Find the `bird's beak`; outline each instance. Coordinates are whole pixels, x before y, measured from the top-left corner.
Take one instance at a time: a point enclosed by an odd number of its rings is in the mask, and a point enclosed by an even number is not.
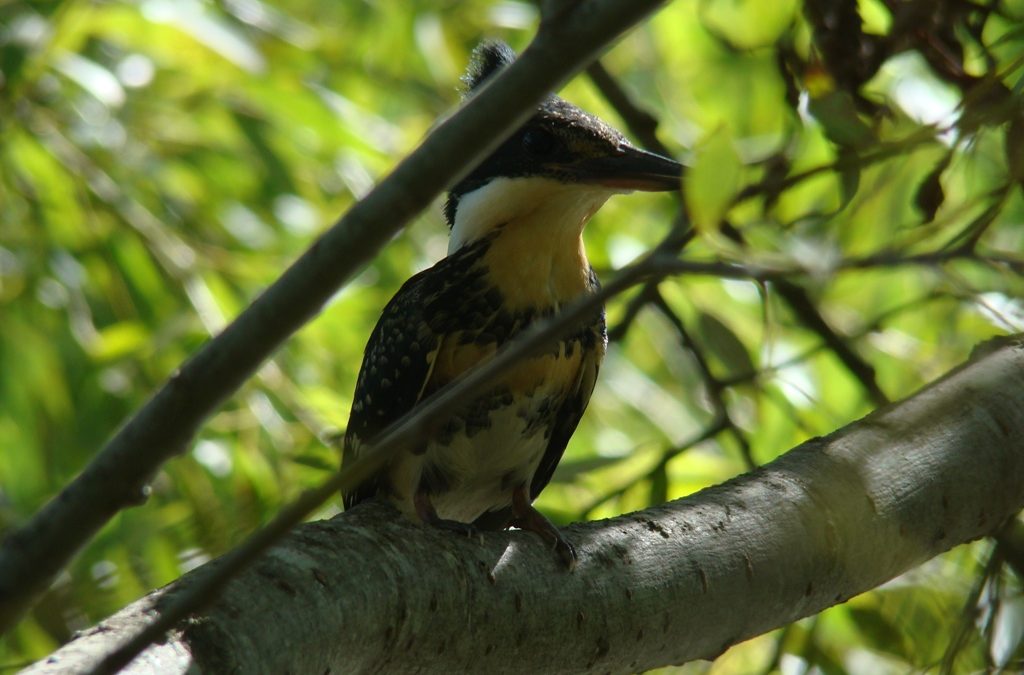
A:
[[[661,191],[672,191],[680,189],[682,165],[672,159],[627,145],[622,145],[617,150],[617,154],[584,159],[574,163],[570,171],[575,174],[579,182],[592,184],[620,190]]]

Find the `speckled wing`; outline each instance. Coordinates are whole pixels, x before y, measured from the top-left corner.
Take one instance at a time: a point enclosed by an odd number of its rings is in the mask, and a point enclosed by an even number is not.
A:
[[[368,341],[358,379],[344,444],[343,462],[347,463],[358,457],[361,449],[386,427],[408,412],[420,401],[444,385],[454,373],[437,374],[434,368],[443,345],[450,340],[463,341],[475,333],[466,330],[472,326],[479,332],[486,326],[490,308],[497,302],[483,283],[484,269],[478,264],[491,239],[485,237],[410,278],[387,304]],[[344,505],[348,508],[376,494],[385,484],[382,472],[343,494]]]
[[[570,439],[579,424],[591,397],[606,350],[607,338],[604,313],[603,308],[592,324],[577,337],[583,349],[583,358],[577,383],[560,407],[551,430],[550,439],[530,485],[530,499],[535,499],[550,481]],[[591,273],[593,287],[598,288],[596,277]]]
[[[361,449],[386,427],[413,408],[422,397],[430,378],[436,356],[441,343],[441,336],[432,330],[423,314],[432,268],[410,278],[386,306],[368,341],[356,386],[349,422],[344,441],[343,462],[345,466],[360,456]],[[349,491],[342,493],[346,509],[376,494],[380,488],[378,476],[373,476]]]

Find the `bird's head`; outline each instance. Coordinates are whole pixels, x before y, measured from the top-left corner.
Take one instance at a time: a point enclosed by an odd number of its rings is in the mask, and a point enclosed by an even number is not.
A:
[[[444,213],[452,232],[451,251],[499,226],[543,210],[546,221],[579,231],[590,216],[613,194],[635,191],[664,191],[678,189],[682,166],[675,161],[634,147],[624,136],[605,122],[552,94],[544,100],[530,119],[472,171],[450,190]],[[486,81],[515,60],[515,53],[503,42],[489,41],[478,46],[464,80],[469,96]]]

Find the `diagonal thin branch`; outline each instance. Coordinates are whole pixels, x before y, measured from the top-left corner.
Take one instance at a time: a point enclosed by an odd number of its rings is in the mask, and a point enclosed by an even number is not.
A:
[[[819,336],[826,347],[833,352],[847,370],[857,381],[875,406],[884,406],[890,401],[878,383],[874,367],[851,346],[847,337],[839,334],[829,323],[811,300],[807,290],[800,286],[786,280],[781,280],[775,283],[776,290],[804,326]]]
[[[721,379],[714,375],[702,351],[700,350],[681,319],[663,297],[660,292],[656,292],[652,301],[654,306],[672,325],[677,335],[682,349],[689,351],[695,362],[713,411],[713,422],[709,427],[713,429],[719,426],[730,433],[740,448],[740,452],[749,471],[757,468],[757,462],[753,459],[750,443],[745,433],[734,421],[724,397],[723,393],[726,388]],[[665,463],[677,454],[669,451],[663,460]]]
[[[588,76],[603,95],[624,120],[631,135],[647,149],[665,156],[673,155],[657,136],[658,118],[647,110],[636,104],[611,73],[610,73],[599,60],[589,66],[586,71]]]
[[[599,60],[587,67],[587,74],[604,97],[609,102],[626,124],[631,136],[638,140],[645,149],[667,156],[673,155],[657,136],[658,119],[651,113],[636,102]],[[623,339],[635,318],[657,292],[657,281],[649,281],[627,304],[625,313],[618,323],[609,332],[609,341],[615,342]],[[673,224],[674,242],[663,242],[661,246],[678,254],[697,235],[684,209],[680,208],[677,219]]]
[[[596,0],[584,4],[552,3],[556,11],[543,21],[537,36],[520,58],[451,118],[439,125],[410,156],[326,233],[222,333],[208,343],[171,376],[165,385],[125,424],[81,474],[0,545],[0,632],[7,630],[84,544],[119,510],[147,499],[147,482],[164,462],[183,451],[203,421],[259,367],[287,338],[316,314],[331,296],[382,248],[389,238],[431,202],[433,198],[505,138],[512,129],[527,118],[538,100],[595,57],[595,53],[659,6],[664,0]]]

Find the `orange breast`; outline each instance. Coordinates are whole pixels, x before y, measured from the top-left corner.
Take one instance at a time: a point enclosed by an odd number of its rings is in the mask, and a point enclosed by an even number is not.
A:
[[[562,233],[546,233],[540,236],[535,228],[525,227],[518,221],[502,231],[485,253],[484,260],[490,282],[502,292],[507,307],[512,310],[557,308],[586,292],[589,284],[589,266],[581,235],[566,236]]]
[[[506,387],[513,393],[531,394],[542,384],[551,391],[564,392],[574,385],[578,377],[582,360],[582,350],[577,347],[567,354],[564,341],[557,346],[557,353],[553,350],[541,356],[526,359],[515,366],[498,380],[497,387]],[[478,344],[460,344],[456,336],[445,340],[438,352],[432,376],[432,390],[450,382],[475,366],[491,359],[499,347],[496,343]]]

